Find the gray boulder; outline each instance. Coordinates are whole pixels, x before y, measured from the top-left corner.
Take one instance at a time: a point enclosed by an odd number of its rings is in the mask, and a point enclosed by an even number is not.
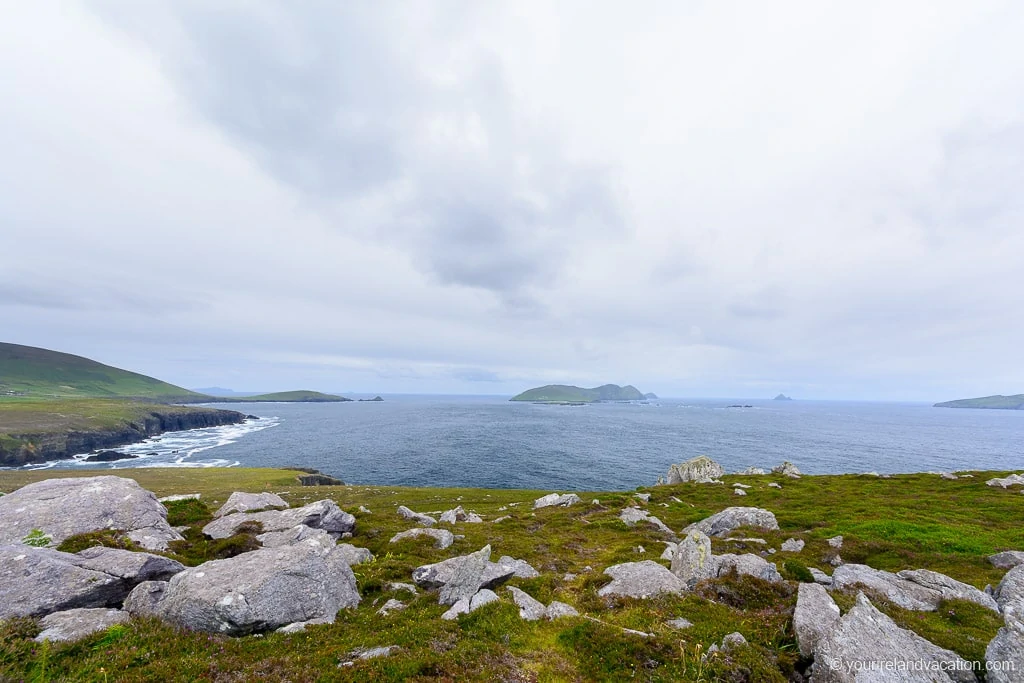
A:
[[[724,510],[687,527],[683,533],[688,533],[692,530],[698,530],[710,536],[723,536],[740,527],[753,527],[768,530],[778,530],[779,526],[774,514],[767,510],[755,507],[729,507]]]
[[[671,464],[665,479],[665,483],[671,485],[685,482],[708,483],[716,481],[725,474],[724,470],[717,462],[706,456],[698,456],[680,464]]]
[[[899,578],[907,580],[937,592],[942,600],[956,599],[974,602],[999,613],[999,607],[995,600],[988,594],[981,590],[940,573],[923,569],[918,570],[903,570],[896,573]]]
[[[819,569],[810,566],[809,571],[814,579],[815,583],[825,586],[832,586],[832,577]]]
[[[733,632],[723,637],[722,644],[720,650],[723,652],[730,652],[748,644],[746,640],[742,634],[738,632]]]
[[[263,548],[227,559],[210,561],[177,574],[168,583],[160,599],[153,607],[155,615],[164,620],[197,631],[240,635],[276,629],[292,623],[316,620],[331,623],[340,609],[358,606],[360,599],[355,578],[342,553],[334,550],[326,552],[314,541],[273,548]]]
[[[297,508],[248,513],[232,513],[210,522],[203,529],[203,533],[212,538],[226,538],[235,534],[239,526],[248,522],[260,522],[263,533],[286,531],[300,525],[321,529],[335,537],[354,529],[355,517],[341,510],[332,500],[322,500]]]
[[[27,485],[0,498],[0,545],[18,543],[36,529],[51,537],[54,546],[73,535],[109,529],[122,530],[135,542],[148,550],[166,550],[169,541],[183,538],[167,524],[167,510],[152,493],[144,489],[134,480],[115,476],[49,479]]]
[[[552,601],[545,610],[545,618],[549,620],[559,619],[558,618],[579,616],[579,612],[573,607],[565,603],[558,601]]]
[[[455,603],[443,614],[441,618],[447,620],[452,620],[457,618],[460,614],[464,614],[472,612],[481,607],[492,602],[498,601],[499,597],[492,591],[487,589],[482,589],[472,596],[467,598],[461,598]]]
[[[337,545],[335,550],[344,560],[350,566],[372,561],[374,557],[372,553],[369,549],[352,545],[347,543]]]
[[[168,581],[147,581],[137,585],[125,599],[122,608],[126,612],[132,615],[145,616],[157,616],[157,605],[163,600],[164,594],[168,585]]]
[[[639,523],[645,523],[654,526],[663,532],[674,536],[674,532],[658,518],[649,514],[648,511],[635,507],[624,508],[619,517],[628,527],[632,527]]]
[[[489,562],[491,550],[490,544],[480,550],[460,558],[458,562],[453,564],[453,570],[451,576],[440,589],[439,600],[440,604],[453,605],[461,599],[470,599],[479,591],[483,581],[483,576]]]
[[[201,498],[201,493],[193,493],[191,494],[176,494],[158,498],[158,501],[162,503],[175,502],[189,500],[197,500]]]
[[[129,618],[128,613],[115,609],[93,608],[80,608],[50,614],[43,618],[40,623],[43,629],[34,641],[41,642],[48,640],[52,642],[73,642],[99,631],[103,631],[115,625],[127,622]]]
[[[1024,564],[1024,552],[1020,551],[1005,551],[988,556],[989,561],[995,568],[1010,569],[1019,565]]]
[[[1024,614],[1024,609],[1020,603],[1010,603],[1004,610],[1005,624],[986,647],[985,659],[989,667],[986,676],[987,683],[1019,683],[1022,679],[1022,672],[1024,672],[1024,624],[1021,619]]]
[[[730,554],[719,555],[713,558],[714,564],[715,576],[724,576],[734,571],[738,574],[747,575],[773,582],[782,582],[783,578],[779,573],[775,564],[768,562],[758,555],[748,553],[740,555]]]
[[[883,596],[891,602],[906,609],[925,611],[934,611],[942,598],[940,593],[917,583],[901,578],[895,574],[858,564],[845,564],[835,569],[832,576],[833,588],[841,590],[852,589],[857,586],[862,586]]]
[[[840,618],[840,610],[823,586],[813,583],[799,583],[798,596],[793,618],[793,626],[801,656],[806,657],[812,656],[815,647],[820,639],[831,632]]]
[[[150,578],[168,578],[184,568],[180,563],[155,555],[104,548],[89,548],[79,555],[21,545],[0,545],[0,619],[16,616],[42,616],[55,612],[86,607],[108,607],[120,605],[135,585]]]
[[[453,533],[447,530],[442,529],[424,528],[417,528],[398,533],[390,539],[389,543],[397,543],[405,540],[423,537],[429,537],[433,539],[435,544],[435,548],[441,549],[445,549],[451,546],[454,542],[455,538]]]
[[[270,532],[257,535],[256,539],[265,547],[279,547],[287,545],[291,545],[309,540],[313,540],[327,550],[334,547],[337,542],[333,536],[323,529],[309,527],[302,523],[287,530]]]
[[[833,548],[837,549],[841,549],[843,544],[843,540],[844,540],[842,535],[838,535],[827,539],[828,545]]]
[[[1006,573],[994,591],[993,596],[999,606],[1005,610],[1008,605],[1015,604],[1020,604],[1024,605],[1024,565],[1019,565],[1011,569]]]
[[[496,564],[514,570],[513,576],[517,578],[527,579],[539,577],[540,573],[526,561],[520,559],[516,559],[509,556],[502,556]]]
[[[677,546],[672,556],[671,565],[671,572],[685,583],[688,588],[692,588],[699,582],[717,575],[717,562],[712,556],[711,542],[709,536],[698,530],[691,530]]]
[[[793,478],[798,478],[802,475],[797,467],[790,461],[785,461],[781,464],[771,469],[772,473],[779,474]]]
[[[522,619],[529,621],[536,621],[544,617],[546,613],[546,609],[542,602],[535,599],[524,591],[514,586],[511,586],[506,589],[512,594],[514,602],[519,609],[519,614]]]
[[[1017,485],[1024,486],[1024,476],[1017,474],[1012,474],[1002,478],[995,478],[985,481],[986,485],[994,487],[1006,488]]]
[[[566,507],[582,502],[577,494],[563,494],[553,493],[544,496],[534,501],[533,508],[536,509],[555,506]]]
[[[232,513],[243,513],[264,510],[270,508],[289,508],[288,503],[278,495],[270,492],[255,493],[239,492],[233,492],[223,506],[214,513],[214,518],[219,518]]]
[[[750,466],[739,472],[736,474],[743,475],[762,475],[766,474],[765,469],[758,467]]]
[[[785,552],[801,552],[805,545],[805,541],[801,539],[790,538],[783,542],[780,549]]]
[[[613,581],[599,589],[598,595],[603,597],[616,596],[639,598],[648,598],[667,593],[684,593],[687,589],[687,585],[684,581],[660,564],[651,560],[609,566],[603,573],[612,577]]]
[[[456,573],[459,569],[470,556],[460,556],[432,564],[421,566],[412,571],[413,580],[419,586],[429,590],[442,589],[456,580]],[[507,566],[485,560],[483,568],[478,580],[479,581],[472,594],[482,588],[494,589],[507,581],[515,575],[515,568]],[[490,547],[485,545],[485,548],[471,555],[489,555]],[[465,587],[464,592],[468,592],[470,587]]]
[[[914,633],[901,628],[887,616],[876,609],[862,594],[858,594],[856,605],[839,620],[832,632],[819,639],[815,647],[811,681],[818,683],[846,683],[895,680],[913,682],[959,681],[977,683],[970,664],[953,652],[940,648]],[[901,671],[878,669],[879,664],[897,667],[902,665]]]
[[[481,523],[483,520],[477,513],[467,513],[461,505],[451,510],[446,511],[440,516],[439,521],[443,523],[454,524],[458,522],[475,523]]]
[[[391,598],[377,611],[377,614],[381,616],[387,616],[394,612],[403,610],[408,606],[397,599]]]
[[[432,517],[422,513],[415,512],[405,506],[399,506],[396,511],[399,516],[405,519],[416,522],[422,526],[428,527],[432,527],[438,522]]]

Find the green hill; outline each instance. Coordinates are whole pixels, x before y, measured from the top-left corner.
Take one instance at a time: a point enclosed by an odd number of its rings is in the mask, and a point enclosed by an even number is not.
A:
[[[1002,409],[1015,410],[1024,410],[1024,394],[1008,396],[998,395],[977,398],[956,400],[934,404],[934,407],[955,408]]]
[[[330,394],[305,390],[278,392],[252,396],[219,398],[219,402],[348,402],[352,399]]]
[[[15,396],[58,398],[84,398],[93,397],[116,398],[141,398],[167,402],[194,402],[206,397],[189,390],[140,374],[113,367],[82,357],[40,348],[0,342],[0,398]]]
[[[590,388],[584,388],[568,385],[548,385],[527,390],[509,400],[516,401],[543,402],[554,403],[589,403],[605,401],[621,401],[644,400],[646,396],[630,384],[624,387],[612,384],[607,384],[598,387]]]

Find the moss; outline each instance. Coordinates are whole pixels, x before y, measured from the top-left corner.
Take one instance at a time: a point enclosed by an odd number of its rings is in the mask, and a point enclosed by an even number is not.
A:
[[[225,559],[260,548],[260,544],[256,537],[261,531],[261,526],[257,521],[240,526],[238,532],[230,537],[219,539],[209,539],[196,527],[191,527],[183,532],[184,540],[172,541],[168,544],[168,555],[188,566],[196,566],[210,560]],[[252,525],[245,529],[241,528],[247,525]]]
[[[76,553],[91,547],[100,546],[132,551],[138,551],[143,550],[135,542],[131,540],[125,532],[117,530],[103,530],[71,536],[65,539],[57,546],[57,550],[69,553]]]
[[[212,512],[206,504],[200,499],[187,499],[183,500],[169,501],[164,504],[168,512],[167,521],[172,526],[184,526],[207,522],[212,519]]]
[[[814,577],[806,566],[795,560],[786,560],[783,564],[782,573],[783,577],[790,580],[806,583],[814,583]]]

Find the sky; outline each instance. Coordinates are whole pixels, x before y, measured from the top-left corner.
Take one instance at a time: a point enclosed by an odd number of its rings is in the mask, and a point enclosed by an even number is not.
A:
[[[614,2],[534,1],[317,2],[71,1],[6,4],[0,33],[0,340],[76,353],[185,386],[267,391],[301,388],[346,392],[512,394],[543,383],[630,384],[659,395],[934,401],[1024,390],[1024,27],[1024,5],[1016,2]]]

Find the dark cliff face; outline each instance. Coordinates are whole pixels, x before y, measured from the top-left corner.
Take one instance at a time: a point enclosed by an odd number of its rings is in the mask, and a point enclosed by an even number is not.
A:
[[[8,467],[70,458],[75,454],[124,446],[170,431],[179,431],[241,423],[247,418],[244,414],[234,411],[217,409],[197,408],[192,410],[164,413],[152,410],[142,421],[132,422],[118,428],[110,429],[53,433],[10,435],[16,440],[13,444],[0,442],[0,466]]]

